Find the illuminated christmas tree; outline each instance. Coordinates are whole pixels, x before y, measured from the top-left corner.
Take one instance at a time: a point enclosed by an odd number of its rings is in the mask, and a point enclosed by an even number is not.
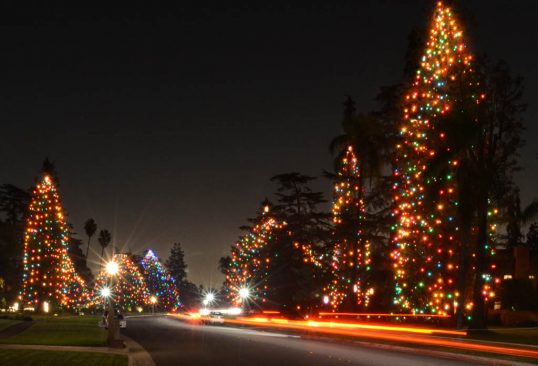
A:
[[[259,304],[266,301],[267,291],[267,278],[271,262],[271,254],[266,250],[268,243],[272,240],[274,235],[286,225],[282,223],[279,223],[273,218],[269,216],[269,205],[265,205],[257,224],[252,227],[246,235],[242,236],[238,242],[232,247],[231,256],[231,260],[226,272],[225,284],[230,300],[236,304],[242,303],[240,291],[248,288],[249,293],[249,297]]]
[[[104,265],[97,277],[96,282],[94,301],[95,304],[104,304],[106,296],[112,296],[113,300],[114,306],[124,311],[134,311],[145,306],[150,304],[150,295],[144,277],[139,270],[138,266],[133,262],[128,254],[115,254],[112,261],[117,264],[117,273],[112,274],[107,271],[108,266]]]
[[[395,207],[393,213],[397,220],[393,237],[394,248],[393,255],[396,285],[394,304],[405,312],[441,314],[452,314],[457,297],[456,282],[461,244],[458,240],[457,210],[458,206],[458,188],[453,175],[459,161],[450,159],[443,163],[450,169],[444,169],[444,175],[434,176],[429,169],[441,151],[445,156],[451,148],[441,122],[450,114],[453,106],[465,99],[471,99],[470,104],[477,105],[485,96],[479,92],[473,57],[467,49],[462,31],[452,10],[438,1],[433,17],[426,46],[414,82],[406,95],[403,108],[404,117],[400,132],[403,141],[397,146],[397,167],[394,172],[395,179],[394,192]]]
[[[352,147],[348,146],[341,160],[339,170],[335,179],[333,211],[333,222],[335,226],[334,236],[335,240],[331,263],[332,280],[328,288],[330,305],[335,309],[343,307],[347,310],[365,309],[368,305],[374,288],[368,283],[367,276],[371,264],[369,241],[362,236],[361,222],[364,218],[365,213],[364,196],[364,187],[360,179],[359,163]]]
[[[150,248],[146,253],[141,262],[146,282],[150,295],[156,297],[156,306],[160,309],[167,311],[172,311],[178,309],[180,305],[178,290],[174,280],[159,260],[159,259]]]
[[[68,253],[69,231],[65,218],[63,209],[55,181],[51,175],[45,173],[41,180],[34,188],[29,206],[24,241],[23,273],[22,290],[19,297],[24,308],[31,308],[45,312],[66,309],[72,310],[85,304],[89,299],[84,282],[75,271],[73,263]]]

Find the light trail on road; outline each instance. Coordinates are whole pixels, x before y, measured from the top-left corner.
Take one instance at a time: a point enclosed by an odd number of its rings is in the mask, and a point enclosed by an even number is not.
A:
[[[407,343],[467,350],[478,352],[491,353],[538,359],[538,350],[529,348],[522,348],[494,345],[483,342],[466,339],[462,340],[434,335],[466,336],[467,332],[438,329],[406,327],[358,323],[348,323],[321,321],[305,321],[263,317],[240,317],[235,319],[224,319],[226,324],[262,327],[277,329],[286,329],[320,333],[320,334],[346,336]],[[197,320],[189,315],[169,314],[188,320]]]
[[[362,313],[340,312],[320,312],[319,315],[320,317],[327,316],[339,316],[372,317],[388,317],[413,318],[450,318],[450,315],[444,314],[424,314],[402,313],[398,314],[388,313]]]

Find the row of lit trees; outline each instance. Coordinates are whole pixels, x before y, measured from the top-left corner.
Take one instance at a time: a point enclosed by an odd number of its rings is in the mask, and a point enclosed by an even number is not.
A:
[[[404,313],[456,315],[460,326],[466,313],[473,327],[482,328],[486,325],[486,302],[496,298],[500,279],[495,277],[494,257],[498,226],[511,220],[508,231],[512,238],[521,236],[517,225],[536,217],[538,203],[533,203],[524,210],[513,206],[519,194],[512,175],[519,168],[518,151],[522,145],[522,78],[513,78],[504,62],[493,64],[484,59],[476,59],[468,49],[462,28],[452,9],[439,2],[436,7],[426,37],[413,32],[405,83],[383,90],[379,96],[380,110],[370,113],[358,113],[350,99],[345,105],[342,135],[334,139],[331,149],[335,156],[335,173],[329,175],[334,181],[333,223],[329,231],[325,225],[327,217],[309,207],[301,206],[308,179],[301,181],[298,174],[278,176],[293,179],[281,181],[276,195],[279,202],[269,216],[253,219],[254,224],[232,249],[232,256],[220,263],[226,275],[225,287],[232,293],[243,284],[249,283],[263,304],[296,309],[325,303],[335,309],[359,311],[374,307]],[[295,219],[309,217],[314,213],[320,220],[313,227]],[[269,231],[265,229],[270,220],[276,220]],[[279,296],[282,288],[289,292],[287,296]],[[323,201],[322,196],[316,196],[316,205]],[[291,195],[282,195],[289,188]],[[282,268],[275,261],[287,264]]]
[[[71,249],[72,235],[60,197],[56,180],[57,175],[51,164],[46,161],[41,174],[29,198],[28,206],[24,211],[25,226],[23,238],[24,244],[23,250],[22,287],[18,298],[20,307],[44,312],[65,310],[72,311],[94,306],[99,307],[111,298],[121,310],[133,311],[138,308],[150,306],[168,311],[177,309],[181,306],[176,277],[185,283],[185,274],[177,272],[185,269],[182,252],[178,244],[174,246],[169,262],[172,273],[163,265],[152,250],[147,250],[144,256],[140,258],[131,254],[115,253],[106,264],[103,257],[99,259],[100,271],[95,281],[87,282],[77,272],[74,255]],[[102,230],[100,237],[104,249],[112,239],[106,230]],[[96,230],[96,225],[92,219],[86,222],[89,240]]]

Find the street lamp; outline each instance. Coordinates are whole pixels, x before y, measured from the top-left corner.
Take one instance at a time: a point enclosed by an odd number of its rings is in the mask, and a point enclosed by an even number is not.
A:
[[[151,296],[150,299],[150,301],[152,305],[152,314],[154,314],[154,312],[155,304],[156,304],[158,300],[156,296]]]
[[[109,289],[115,286],[116,275],[119,271],[118,263],[112,260],[112,261],[106,263],[105,268],[106,272],[110,279],[110,288],[106,287],[101,290],[101,294],[107,299],[108,297],[108,315],[107,319],[108,327],[108,333],[107,342],[110,347],[121,347],[119,339],[119,327],[114,315],[113,297],[111,297],[112,291]]]
[[[204,300],[204,305],[209,305],[213,303],[215,299],[215,297],[213,293],[207,293]]]
[[[108,299],[111,295],[111,290],[107,287],[103,287],[100,291],[101,296],[106,299]]]
[[[239,289],[239,296],[243,301],[249,298],[250,294],[250,290],[247,287],[243,287]]]
[[[112,276],[116,275],[118,273],[119,269],[118,263],[114,262],[116,261],[111,261],[106,263],[106,267],[105,268],[107,273]]]

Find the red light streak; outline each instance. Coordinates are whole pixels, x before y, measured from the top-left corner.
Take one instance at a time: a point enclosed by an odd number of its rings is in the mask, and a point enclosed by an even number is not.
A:
[[[402,314],[380,313],[361,313],[339,312],[341,313],[335,312],[320,312],[319,315],[322,316],[356,316],[389,317],[414,317],[437,318],[448,318],[451,316],[446,314],[414,314],[410,313],[406,314]]]
[[[252,325],[276,328],[309,331],[313,331],[324,334],[339,335],[393,341],[416,344],[451,348],[481,352],[508,355],[538,359],[538,350],[526,348],[521,348],[491,345],[490,344],[474,342],[467,339],[463,340],[430,336],[438,334],[466,336],[466,332],[453,331],[437,329],[403,327],[399,327],[384,325],[375,325],[355,323],[322,322],[302,321],[297,321],[282,319],[258,318],[247,318],[225,319],[225,323],[231,324]]]
[[[288,329],[334,335],[339,335],[393,341],[416,344],[451,348],[481,352],[499,354],[538,359],[538,349],[521,348],[493,345],[475,340],[436,337],[435,334],[466,336],[466,332],[445,330],[441,329],[404,327],[387,325],[317,321],[297,321],[279,318],[275,319],[264,317],[257,317],[251,318],[242,317],[234,319],[225,319],[225,324],[252,325],[273,328]],[[196,312],[188,315],[172,314],[167,315],[187,320],[194,320],[200,316]]]

